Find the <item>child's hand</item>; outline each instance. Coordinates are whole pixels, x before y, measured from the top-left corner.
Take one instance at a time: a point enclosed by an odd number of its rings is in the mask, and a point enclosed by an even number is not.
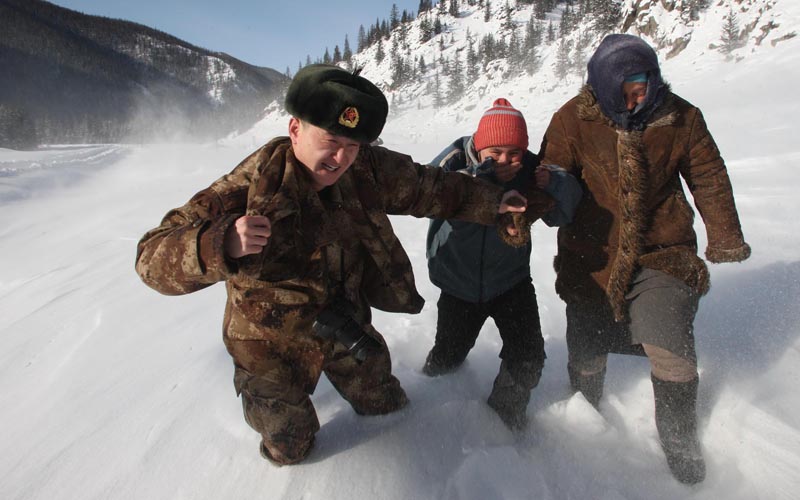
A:
[[[542,166],[538,166],[535,171],[535,176],[536,186],[540,189],[545,189],[550,181],[550,170]]]
[[[498,181],[504,184],[514,178],[523,165],[519,162],[513,162],[515,163],[500,164],[496,164],[494,168],[495,175]]]

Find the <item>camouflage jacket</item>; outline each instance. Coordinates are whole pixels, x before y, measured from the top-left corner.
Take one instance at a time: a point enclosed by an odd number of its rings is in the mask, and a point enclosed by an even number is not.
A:
[[[139,243],[135,268],[145,283],[159,292],[170,295],[191,293],[219,281],[226,281],[228,296],[224,327],[226,340],[266,340],[285,345],[287,338],[309,337],[314,318],[339,288],[357,306],[359,319],[368,324],[370,306],[382,310],[415,313],[420,311],[424,302],[417,292],[410,262],[391,226],[387,214],[405,214],[420,217],[457,218],[485,224],[495,224],[501,188],[470,177],[416,164],[407,156],[379,147],[363,146],[355,162],[335,185],[318,193],[312,189],[305,167],[295,158],[288,137],[274,139],[241,162],[235,169],[195,195],[186,205],[168,212],[160,226],[146,233]],[[272,224],[272,235],[261,253],[234,260],[223,255],[224,232],[243,214],[268,216]]]

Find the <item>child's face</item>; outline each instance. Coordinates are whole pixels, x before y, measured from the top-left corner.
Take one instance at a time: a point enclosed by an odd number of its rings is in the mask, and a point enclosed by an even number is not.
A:
[[[482,162],[489,158],[494,159],[498,164],[503,165],[522,162],[524,150],[516,146],[490,146],[479,151],[479,160]]]

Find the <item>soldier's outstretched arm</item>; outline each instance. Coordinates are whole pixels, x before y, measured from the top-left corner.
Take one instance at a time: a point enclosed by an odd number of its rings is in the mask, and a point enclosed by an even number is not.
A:
[[[456,172],[447,172],[443,169],[417,164],[409,156],[379,147],[373,147],[369,153],[377,190],[383,198],[385,208],[387,213],[446,219],[457,219],[488,225],[494,224],[500,211],[524,211],[524,201],[521,207],[505,201],[512,197],[521,195],[504,195],[501,187],[471,176]]]

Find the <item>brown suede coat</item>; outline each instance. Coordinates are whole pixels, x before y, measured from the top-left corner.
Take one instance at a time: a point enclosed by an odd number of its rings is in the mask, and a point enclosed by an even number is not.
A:
[[[357,306],[357,315],[369,332],[369,306],[384,310],[417,313],[424,303],[416,289],[410,263],[390,224],[387,214],[405,214],[421,217],[458,218],[485,224],[495,223],[501,188],[470,177],[416,164],[407,156],[378,147],[363,146],[353,166],[322,196],[312,189],[306,168],[295,159],[289,138],[277,138],[253,153],[229,173],[195,195],[186,205],[168,212],[160,226],[146,233],[138,244],[136,270],[147,285],[164,294],[174,295],[194,292],[219,281],[226,281],[228,296],[224,327],[225,340],[267,340],[279,356],[305,360],[302,364],[319,366],[322,361],[318,340],[312,336],[312,322],[341,281],[346,297]],[[224,234],[233,222],[245,213],[266,215],[272,223],[272,236],[261,254],[232,261],[223,254]],[[308,356],[320,359],[309,364]]]
[[[586,87],[554,114],[544,138],[540,155],[542,163],[562,166],[581,181],[585,192],[572,224],[558,230],[558,252],[555,262],[558,294],[566,301],[609,300],[619,321],[623,319],[625,298],[631,279],[640,267],[656,269],[679,278],[703,295],[709,289],[707,265],[697,256],[697,241],[693,226],[694,213],[683,191],[681,177],[685,180],[706,227],[708,240],[707,258],[712,262],[735,261],[748,258],[750,250],[744,241],[725,164],[699,110],[670,91],[643,131],[620,130],[602,112],[590,88]]]

